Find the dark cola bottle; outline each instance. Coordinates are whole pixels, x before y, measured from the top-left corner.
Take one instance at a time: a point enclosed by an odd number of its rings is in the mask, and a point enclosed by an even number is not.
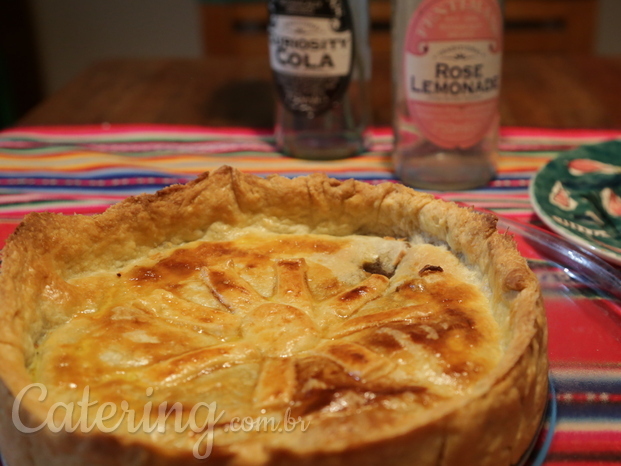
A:
[[[370,124],[369,89],[371,54],[369,44],[369,20],[367,0],[269,0],[269,39],[270,61],[278,97],[276,112],[275,137],[279,150],[293,157],[316,160],[324,160],[345,158],[362,152],[365,148],[366,132]]]

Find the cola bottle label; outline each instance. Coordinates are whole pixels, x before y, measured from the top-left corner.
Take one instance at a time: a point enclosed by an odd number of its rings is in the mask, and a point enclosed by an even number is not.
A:
[[[502,13],[497,0],[423,0],[410,19],[405,38],[404,57],[404,79],[409,113],[420,134],[438,146],[450,149],[471,147],[482,139],[497,119],[502,49]]]
[[[351,12],[347,0],[315,0],[311,1],[289,0],[270,0],[269,5],[270,12],[269,37],[270,62],[278,94],[284,106],[291,112],[313,118],[327,112],[332,106],[334,102],[340,100],[347,89],[351,75],[353,60],[353,24]]]

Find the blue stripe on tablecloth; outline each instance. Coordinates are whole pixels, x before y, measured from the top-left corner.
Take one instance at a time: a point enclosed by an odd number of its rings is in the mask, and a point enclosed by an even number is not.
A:
[[[597,372],[588,370],[578,371],[572,371],[568,374],[562,375],[563,371],[559,370],[553,373],[553,380],[558,393],[573,393],[614,394],[621,394],[621,377],[618,375],[621,371],[621,366],[610,369],[610,374],[606,373],[605,368]]]
[[[621,418],[621,403],[576,403],[564,401],[561,393],[557,397],[559,419],[560,417],[569,421],[580,422],[601,422],[610,419],[616,422]]]

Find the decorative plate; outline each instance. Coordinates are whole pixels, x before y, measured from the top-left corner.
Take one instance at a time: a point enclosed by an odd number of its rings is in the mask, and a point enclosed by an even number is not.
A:
[[[599,145],[586,146],[560,155],[541,169],[531,182],[530,195],[535,212],[548,227],[572,242],[588,249],[610,262],[621,265],[621,141],[610,141]]]

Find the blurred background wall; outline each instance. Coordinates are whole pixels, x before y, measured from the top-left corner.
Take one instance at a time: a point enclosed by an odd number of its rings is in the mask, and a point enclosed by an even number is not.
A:
[[[91,63],[102,59],[116,57],[199,57],[201,53],[198,8],[196,0],[30,0],[33,23],[36,34],[44,93],[53,92]]]
[[[600,5],[597,44],[597,52],[601,55],[617,55],[621,54],[621,0],[600,0]]]

